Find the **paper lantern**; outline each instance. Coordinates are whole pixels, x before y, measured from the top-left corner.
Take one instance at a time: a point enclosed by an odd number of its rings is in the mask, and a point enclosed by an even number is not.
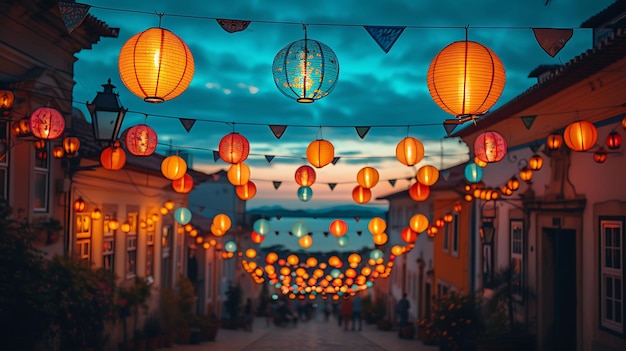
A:
[[[186,173],[184,176],[178,179],[174,180],[172,180],[172,188],[173,188],[175,192],[185,194],[189,193],[193,188],[194,187],[194,183],[193,179],[190,175]]]
[[[194,72],[194,60],[188,47],[181,39],[167,29],[159,28],[151,28],[133,36],[123,45],[118,58],[118,66],[121,79],[124,84],[132,93],[150,103],[160,103],[175,98],[187,89],[192,79]]]
[[[337,237],[337,242],[338,246],[342,247],[346,247],[349,243],[349,239],[348,236],[344,236],[346,235]]]
[[[384,256],[382,251],[378,249],[372,249],[374,250],[370,251],[370,258],[374,260],[377,260],[383,257]]]
[[[225,136],[221,139],[218,147],[218,151],[221,159],[228,163],[234,164],[243,162],[248,158],[250,149],[249,141],[242,135],[238,133],[230,133]]]
[[[256,244],[260,244],[265,240],[265,236],[260,234],[253,230],[250,235],[251,239],[252,242]]]
[[[503,159],[507,152],[507,144],[505,138],[500,134],[494,131],[488,131],[480,134],[474,141],[474,152],[477,158],[485,162],[490,163],[498,162]]]
[[[265,260],[267,264],[273,264],[278,260],[278,256],[277,253],[273,252],[270,252],[266,255],[266,259]]]
[[[371,198],[371,190],[358,185],[353,189],[352,193],[352,197],[355,202],[359,204],[363,204],[369,202]]]
[[[438,53],[430,64],[427,75],[427,83],[430,94],[437,105],[445,111],[457,117],[481,115],[487,112],[498,100],[504,88],[506,77],[504,67],[497,55],[490,49],[479,43],[468,40],[455,42],[447,46]]]
[[[174,218],[179,224],[184,225],[188,224],[191,220],[192,216],[192,214],[190,210],[184,207],[179,207],[174,213]]]
[[[232,222],[229,216],[223,213],[219,213],[221,214],[217,214],[213,219],[213,222],[219,230],[225,233],[231,228]]]
[[[126,132],[126,149],[132,154],[138,156],[148,156],[153,154],[158,143],[157,134],[152,128],[145,124],[140,124],[129,128]]]
[[[400,163],[408,166],[412,166],[416,164],[422,160],[424,156],[424,147],[422,143],[418,140],[414,138],[410,137],[406,137],[399,142],[396,147],[396,157]]]
[[[487,162],[483,161],[479,158],[475,156],[474,159],[474,163],[476,163],[479,167],[483,168],[487,166],[488,164]]]
[[[311,167],[306,165],[303,165],[298,168],[295,173],[295,180],[298,185],[303,186],[310,186],[314,184],[316,179],[316,174],[315,170]]]
[[[312,189],[308,186],[302,186],[298,188],[297,193],[298,198],[303,202],[308,202],[312,197],[313,193]]]
[[[249,181],[242,185],[239,185],[235,187],[236,193],[239,198],[244,201],[252,199],[256,194],[257,189],[255,183],[249,180]]]
[[[305,34],[305,39],[294,41],[283,48],[275,55],[272,66],[274,81],[277,87],[284,95],[301,103],[311,103],[328,95],[334,88],[337,82],[339,71],[339,62],[333,50],[323,43],[312,39],[307,39]]]
[[[52,154],[55,159],[61,159],[63,158],[65,154],[64,150],[62,146],[54,146],[52,150]]]
[[[297,221],[291,226],[291,231],[293,235],[299,238],[305,236],[303,235],[308,235],[309,230],[307,225],[306,222],[301,221]]]
[[[117,141],[112,145],[103,149],[100,155],[100,162],[104,169],[116,171],[122,169],[126,162],[126,154],[120,145]]]
[[[237,248],[237,244],[234,241],[230,240],[224,243],[224,250],[227,252],[232,253],[236,252]]]
[[[410,197],[415,201],[424,201],[429,198],[430,192],[430,187],[419,182],[416,182],[410,187],[408,192]]]
[[[348,226],[346,222],[342,220],[337,219],[332,221],[329,227],[329,231],[335,236],[340,237],[345,235],[348,229]]]
[[[409,225],[411,229],[418,233],[421,233],[426,230],[429,224],[429,220],[428,219],[425,215],[421,214],[416,214],[411,217],[409,221]]]
[[[598,163],[603,163],[607,160],[608,156],[608,152],[602,147],[601,147],[594,153],[593,157],[595,162]]]
[[[321,168],[327,165],[333,161],[334,157],[334,148],[333,144],[326,140],[322,139],[319,139],[314,141],[309,144],[306,150],[306,155],[308,162],[312,165],[317,168]]]
[[[311,247],[313,243],[313,239],[311,236],[307,235],[306,235],[302,237],[297,241],[302,248],[307,249]]]
[[[541,169],[543,165],[543,160],[541,156],[537,154],[535,154],[529,159],[528,164],[528,168],[532,170],[533,171],[537,171]]]
[[[371,167],[363,167],[358,171],[357,176],[357,180],[358,184],[364,188],[370,189],[374,187],[378,183],[379,179],[379,172],[375,168]]]
[[[521,171],[520,169],[519,175],[521,180],[526,182],[527,183],[531,181],[532,179],[533,174],[532,170],[527,167],[523,167]]]
[[[427,186],[431,186],[435,184],[438,180],[439,176],[439,170],[434,166],[430,165],[426,165],[419,168],[416,174],[416,179],[422,184]]]
[[[388,240],[388,235],[385,233],[381,233],[379,234],[373,235],[372,239],[375,245],[381,246],[382,245],[386,244]]]
[[[187,166],[186,162],[182,157],[175,155],[171,155],[162,160],[161,166],[161,171],[165,178],[172,180],[180,179],[186,174],[187,170]]]
[[[402,240],[409,244],[414,243],[417,239],[418,235],[419,234],[410,227],[406,227],[401,231],[400,236]]]
[[[253,230],[259,234],[260,235],[266,235],[270,232],[271,228],[270,222],[266,219],[262,218],[256,220],[253,224]]]
[[[14,104],[15,98],[14,94],[11,90],[1,89],[0,92],[0,115],[5,117],[9,116]]]
[[[469,163],[465,166],[464,173],[465,177],[469,183],[477,183],[481,181],[484,173],[483,168],[479,167],[479,166],[472,162],[473,163]]]
[[[548,150],[558,150],[561,146],[563,142],[563,138],[560,134],[556,133],[551,133],[546,139],[546,146]]]
[[[52,140],[57,138],[62,135],[65,129],[65,121],[60,112],[53,108],[47,107],[42,107],[37,109],[33,112],[28,120],[28,127],[33,135],[37,138],[47,140]]]
[[[597,138],[597,129],[592,123],[580,120],[572,123],[567,126],[563,134],[563,138],[566,144],[571,150],[580,152],[589,150],[595,145]]]
[[[368,226],[368,230],[374,235],[384,233],[387,228],[387,224],[385,220],[382,218],[378,217],[374,217],[369,221]]]
[[[250,175],[250,170],[249,166],[244,163],[238,163],[236,164],[232,164],[229,168],[227,172],[227,178],[231,184],[237,186],[242,185],[249,181]]]
[[[257,255],[257,253],[255,249],[253,248],[247,248],[245,252],[245,256],[250,259],[254,259]]]
[[[611,150],[618,150],[621,145],[622,139],[621,135],[617,132],[615,131],[611,131],[607,137],[606,142],[607,148]]]

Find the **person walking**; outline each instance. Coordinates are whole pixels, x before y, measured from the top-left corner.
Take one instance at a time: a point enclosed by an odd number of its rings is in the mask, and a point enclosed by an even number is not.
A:
[[[348,297],[344,297],[341,304],[340,309],[340,316],[343,321],[343,326],[346,331],[348,330],[348,325],[352,316],[352,306],[353,308],[352,300]]]
[[[396,312],[398,315],[400,320],[399,329],[399,337],[402,337],[404,328],[407,324],[408,320],[408,312],[410,308],[410,303],[407,298],[407,294],[403,293],[402,299],[398,301],[398,302],[396,306]]]
[[[355,331],[356,323],[358,320],[358,331],[362,331],[362,300],[360,296],[359,295],[355,295],[352,299],[352,331]]]

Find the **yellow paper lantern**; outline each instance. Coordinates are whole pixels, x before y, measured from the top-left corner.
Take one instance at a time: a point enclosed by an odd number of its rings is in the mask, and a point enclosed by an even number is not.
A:
[[[424,156],[424,147],[422,143],[418,140],[414,138],[410,137],[406,137],[399,142],[396,147],[396,157],[400,163],[408,166],[412,166],[416,164],[422,160]]]
[[[227,172],[227,178],[231,184],[237,186],[242,185],[248,182],[250,177],[250,170],[249,166],[244,163],[238,163],[236,164],[232,164],[229,168]]]
[[[427,229],[429,224],[429,220],[428,219],[425,215],[421,214],[414,214],[416,215],[412,216],[409,222],[410,227],[417,233],[421,233]]]
[[[465,40],[452,43],[440,51],[431,62],[427,75],[427,82],[429,91],[436,104],[445,111],[457,117],[481,115],[485,113],[496,103],[504,88],[506,77],[504,67],[497,55],[490,49],[479,43]]]
[[[309,144],[306,150],[306,157],[310,164],[317,168],[321,168],[331,163],[334,159],[334,148],[333,144],[326,140],[322,139],[319,139],[314,141]]]
[[[161,169],[162,173],[167,179],[174,180],[182,178],[186,173],[187,169],[187,165],[185,160],[181,157],[176,155],[172,155],[167,157],[162,161],[161,165]]]
[[[120,52],[118,64],[121,79],[125,86],[134,94],[148,102],[159,103],[178,97],[189,85],[194,73],[194,62],[192,54],[186,44],[178,37],[167,29],[159,28],[151,28],[133,36],[125,43]]]
[[[416,174],[416,177],[419,182],[427,186],[431,186],[435,184],[438,180],[439,176],[439,170],[434,166],[430,165],[426,165],[420,168],[419,168]]]
[[[379,179],[379,172],[375,168],[371,167],[362,167],[357,174],[357,180],[358,184],[365,188],[369,189],[373,187],[378,183]]]
[[[382,218],[378,217],[374,217],[369,221],[368,226],[368,230],[374,235],[380,234],[385,232],[387,225],[386,221]]]
[[[598,136],[596,127],[592,123],[581,120],[572,123],[567,126],[563,134],[563,138],[566,144],[571,150],[580,152],[589,150],[595,145]]]

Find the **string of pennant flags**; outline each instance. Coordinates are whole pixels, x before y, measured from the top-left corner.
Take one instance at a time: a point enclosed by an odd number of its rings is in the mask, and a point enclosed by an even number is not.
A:
[[[409,25],[397,26],[387,26],[326,23],[308,23],[307,26],[335,26],[352,27],[359,26],[364,28],[383,51],[387,54],[400,37],[406,28],[432,29],[437,28],[468,28],[464,26],[413,26]],[[554,57],[567,43],[573,35],[573,28],[545,28],[492,26],[490,27],[474,27],[478,28],[501,29],[531,29],[538,44],[549,56]],[[104,7],[72,2],[59,2],[58,4],[62,18],[67,30],[70,34],[81,24],[87,16],[91,8],[113,11],[130,12],[149,15],[155,15],[155,13],[143,11]],[[303,24],[299,22],[228,19],[204,16],[179,14],[166,14],[162,13],[158,16],[183,17],[193,19],[215,20],[223,30],[229,33],[245,31],[252,22],[276,24]]]

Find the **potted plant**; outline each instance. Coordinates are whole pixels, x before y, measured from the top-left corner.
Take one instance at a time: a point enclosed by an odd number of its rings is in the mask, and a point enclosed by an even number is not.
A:
[[[160,294],[159,308],[160,316],[159,314],[163,335],[162,342],[164,346],[169,347],[173,346],[176,334],[176,328],[180,325],[182,318],[180,310],[178,306],[178,298],[175,291],[170,288],[162,288]]]
[[[177,335],[177,342],[184,344],[189,344],[191,341],[191,330],[194,314],[195,298],[196,300],[195,289],[192,282],[188,278],[183,275],[179,275],[177,283],[177,299],[176,299],[178,308],[181,318],[181,322],[178,328]]]
[[[145,279],[136,276],[134,283],[131,286],[119,288],[118,296],[119,310],[120,317],[122,321],[123,335],[123,342],[120,346],[120,349],[131,349],[129,348],[140,349],[145,348],[145,339],[142,331],[138,327],[139,314],[140,308],[147,310],[147,301],[151,294],[149,285]],[[128,340],[127,327],[127,318],[133,315],[133,329],[134,333],[133,340]]]
[[[144,325],[144,334],[146,338],[146,351],[153,351],[157,349],[161,343],[162,332],[160,320],[154,316],[147,319]]]
[[[220,327],[220,323],[213,312],[206,315],[200,316],[200,329],[201,341],[215,341],[218,331]]]
[[[428,324],[430,328],[429,333],[438,340],[441,351],[451,351],[472,349],[469,345],[482,328],[482,322],[480,312],[480,300],[472,295],[467,295],[453,291],[436,300],[433,306],[430,319],[433,322]]]
[[[242,292],[240,286],[229,286],[226,292],[227,299],[225,303],[225,308],[228,318],[224,320],[223,327],[227,329],[237,329],[241,325],[239,317],[240,315],[242,300]]]

